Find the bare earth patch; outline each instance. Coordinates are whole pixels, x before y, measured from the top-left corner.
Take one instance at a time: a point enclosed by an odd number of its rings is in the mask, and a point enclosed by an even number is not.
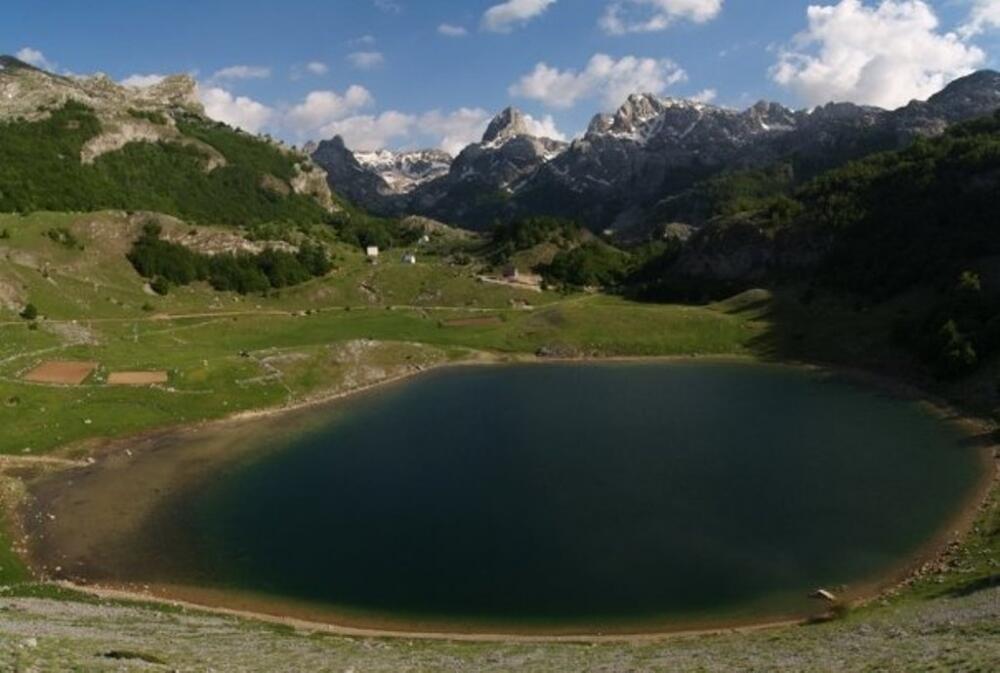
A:
[[[131,372],[116,372],[109,374],[107,381],[109,385],[134,385],[138,386],[147,385],[164,384],[168,382],[168,373],[165,371],[135,371]]]
[[[65,385],[81,385],[96,369],[99,363],[93,362],[48,361],[40,365],[26,374],[23,379],[30,382]]]
[[[502,324],[502,319],[497,316],[485,316],[483,317],[466,318],[444,321],[443,325],[447,327],[463,327],[486,326],[490,326]]]

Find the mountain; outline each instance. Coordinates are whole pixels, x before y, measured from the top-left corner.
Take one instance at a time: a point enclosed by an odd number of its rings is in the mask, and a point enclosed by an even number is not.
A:
[[[424,150],[395,153],[387,150],[368,152],[353,152],[347,148],[341,136],[315,144],[307,145],[304,149],[318,165],[325,169],[330,187],[341,196],[373,213],[384,215],[402,214],[407,209],[407,196],[422,185],[448,174],[453,158],[445,152],[438,150]]]
[[[331,189],[373,212],[384,214],[414,213],[475,229],[486,228],[502,212],[507,201],[540,166],[557,156],[567,147],[566,143],[533,135],[524,113],[514,108],[507,108],[491,121],[480,143],[470,144],[452,161],[446,163],[444,153],[352,153],[339,137],[320,143],[312,153],[313,160],[328,172]]]
[[[511,107],[492,120],[481,142],[468,147],[454,160],[447,174],[416,185],[405,197],[370,187],[368,176],[358,176],[346,149],[313,158],[329,172],[332,189],[368,208],[386,214],[414,213],[475,229],[487,228],[495,220],[527,215],[573,216],[593,229],[641,230],[670,221],[677,213],[670,202],[710,177],[733,171],[767,168],[778,162],[790,163],[790,179],[799,182],[870,153],[903,148],[915,138],[937,136],[954,123],[987,115],[1000,107],[1000,72],[982,71],[955,81],[926,101],[915,101],[895,111],[846,103],[832,103],[809,110],[795,110],[764,100],[742,111],[691,101],[635,93],[615,113],[595,115],[584,136],[569,144],[532,136],[524,115]],[[687,209],[691,224],[702,225],[699,214]]]
[[[390,192],[398,194],[405,194],[428,182],[448,173],[453,159],[451,155],[441,150],[429,149],[394,153],[386,150],[355,153],[355,157],[362,166],[378,174],[385,182]]]
[[[768,166],[779,160],[791,161],[799,180],[876,151],[901,148],[917,137],[940,135],[950,124],[990,114],[1000,106],[1000,73],[985,70],[956,81],[926,102],[915,101],[895,112],[847,103],[833,103],[808,111],[794,111],[775,103],[761,102],[741,112],[704,104],[645,95],[632,95],[615,114],[596,116],[585,135],[521,186],[514,203],[514,211],[575,216],[593,227],[625,229],[648,221],[657,203],[719,172]]]
[[[308,157],[269,140],[241,132],[207,118],[198,97],[195,81],[187,76],[168,77],[154,86],[142,88],[122,86],[104,75],[71,77],[48,73],[9,56],[0,56],[0,211],[87,211],[107,209],[157,211],[195,222],[241,225],[274,222],[324,223],[338,207],[327,185],[326,176]]]

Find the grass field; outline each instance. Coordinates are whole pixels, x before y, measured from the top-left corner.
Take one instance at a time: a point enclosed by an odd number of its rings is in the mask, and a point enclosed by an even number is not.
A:
[[[122,232],[137,232],[122,214],[0,216],[0,229],[11,231],[11,238],[0,242],[0,253],[7,261],[0,270],[0,282],[9,297],[0,325],[0,454],[38,454],[91,437],[113,437],[159,426],[215,418],[242,411],[292,403],[336,386],[322,374],[336,345],[360,339],[402,345],[416,343],[446,351],[450,359],[472,350],[515,356],[545,351],[563,356],[742,355],[766,327],[755,312],[734,313],[727,308],[639,305],[608,296],[543,294],[481,283],[474,268],[451,266],[431,257],[414,266],[403,265],[390,250],[378,265],[368,265],[359,252],[343,247],[337,250],[337,269],[328,277],[270,296],[221,295],[204,286],[179,287],[165,297],[152,296],[124,257],[129,242]],[[95,375],[79,386],[37,385],[24,380],[24,372],[51,360],[95,361],[101,364]],[[109,371],[168,371],[169,384],[152,388],[118,388],[105,384]],[[68,249],[45,236],[54,226],[71,230],[84,249]],[[19,303],[34,303],[42,317],[34,326],[17,316]]]
[[[356,249],[335,246],[336,269],[328,276],[269,296],[220,294],[203,285],[175,288],[165,297],[152,294],[124,257],[139,223],[123,213],[0,215],[0,284],[0,461],[4,503],[16,501],[21,476],[35,468],[37,457],[82,458],[91,441],[301,402],[317,396],[356,388],[399,372],[488,355],[492,359],[531,357],[538,353],[566,357],[733,355],[778,360],[803,359],[906,372],[907,363],[886,345],[894,307],[867,314],[827,297],[804,306],[791,291],[778,296],[759,289],[707,306],[637,304],[611,295],[537,293],[477,281],[481,267],[449,265],[446,257],[419,254],[417,266],[401,264],[401,251],[387,251],[378,265],[370,265]],[[370,641],[372,651],[359,652],[351,639],[306,636],[225,619],[225,640],[200,653],[239,670],[244,639],[265,638],[275,667],[290,661],[336,661],[338,667],[318,670],[424,670],[577,670],[597,661],[603,670],[837,670],[844,658],[828,657],[827,643],[853,643],[863,636],[877,658],[854,657],[855,670],[948,670],[948,661],[965,670],[987,670],[998,653],[995,602],[1000,523],[995,491],[972,535],[948,561],[882,607],[871,607],[823,630],[685,640],[678,644],[583,646],[475,645]],[[219,621],[129,605],[107,604],[91,615],[89,604],[24,600],[21,616],[0,616],[0,642],[16,649],[0,653],[2,664],[120,671],[124,663],[94,659],[96,641],[152,651],[161,659],[186,665],[200,654],[175,643],[219,627]],[[80,385],[57,386],[27,382],[23,374],[45,362],[67,360],[99,362],[99,368]],[[985,368],[975,380],[934,389],[987,414],[997,409],[996,369]],[[8,540],[0,532],[0,582],[11,595],[49,597],[50,588],[33,585]],[[166,371],[167,384],[139,387],[107,385],[110,372]],[[922,634],[897,662],[897,627]],[[29,650],[17,642],[22,633],[44,634],[44,647]],[[67,247],[47,234],[58,227],[70,231],[81,246]],[[117,636],[121,620],[150,627],[130,637]],[[29,301],[42,317],[31,323],[18,315]],[[80,620],[94,620],[105,631],[73,631]],[[157,636],[166,619],[176,631],[174,639]],[[399,666],[415,655],[420,663],[407,669]],[[63,624],[49,637],[48,623]]]

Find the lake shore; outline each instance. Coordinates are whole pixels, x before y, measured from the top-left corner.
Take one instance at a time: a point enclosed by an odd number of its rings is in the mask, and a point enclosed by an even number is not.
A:
[[[755,629],[801,623],[806,616],[784,618],[694,621],[674,626],[654,625],[606,635],[596,629],[575,633],[557,629],[466,632],[459,628],[421,628],[374,618],[358,619],[309,606],[291,606],[290,602],[190,587],[104,582],[88,577],[91,567],[64,568],[59,558],[86,558],[95,545],[125,544],[164,499],[214,474],[213,469],[249,455],[237,449],[259,434],[263,423],[297,426],[297,430],[277,429],[282,435],[307,430],[309,410],[342,399],[370,393],[419,375],[452,367],[500,365],[514,363],[730,362],[759,363],[756,358],[742,356],[596,359],[592,360],[477,355],[474,360],[448,362],[402,373],[356,389],[330,392],[286,407],[237,414],[230,418],[103,443],[91,454],[96,463],[48,474],[31,487],[33,503],[22,507],[18,539],[31,538],[28,562],[40,576],[54,578],[74,588],[105,597],[160,601],[191,606],[344,635],[396,636],[477,640],[548,640],[599,641],[714,633],[736,629]],[[792,363],[783,366],[804,367],[897,397],[919,401],[943,420],[956,424],[976,445],[983,477],[952,520],[918,552],[882,576],[851,588],[841,599],[861,603],[878,598],[938,562],[953,543],[969,531],[982,511],[982,504],[997,482],[995,448],[992,442],[992,424],[961,413],[908,385],[864,372]],[[54,509],[60,509],[59,517],[51,518]]]

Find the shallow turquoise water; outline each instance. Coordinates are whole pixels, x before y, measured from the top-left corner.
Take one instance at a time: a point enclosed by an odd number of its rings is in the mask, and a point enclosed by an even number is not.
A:
[[[909,403],[791,368],[711,363],[554,365],[448,370],[342,404],[325,427],[245,465],[228,470],[181,503],[183,534],[200,553],[184,572],[198,582],[377,614],[505,622],[580,622],[691,619],[712,615],[776,615],[808,609],[807,594],[816,588],[852,584],[886,571],[914,552],[951,517],[977,478],[976,458],[954,430]]]

